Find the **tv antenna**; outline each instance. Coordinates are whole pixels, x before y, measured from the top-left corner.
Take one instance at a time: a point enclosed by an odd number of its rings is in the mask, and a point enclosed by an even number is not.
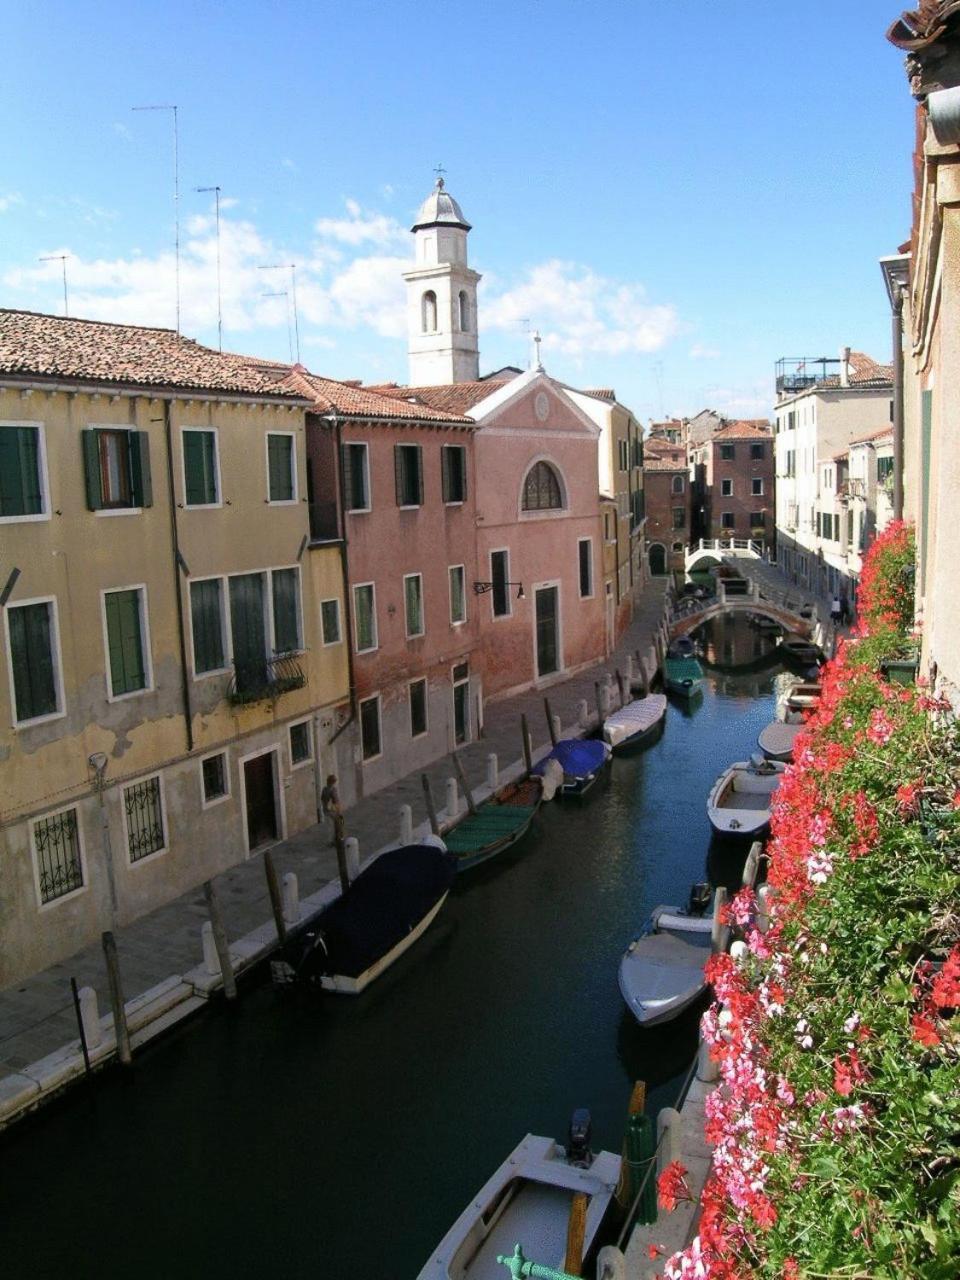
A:
[[[285,306],[288,340],[289,357],[292,365],[293,361],[293,345],[290,322],[289,290],[279,290],[281,291],[268,292],[262,293],[261,297],[272,298],[283,297],[286,301]]]
[[[296,337],[296,358],[298,365],[300,361],[300,344],[296,287],[296,263],[276,264],[259,266],[260,270],[289,270],[293,305],[294,326]],[[267,296],[278,296],[276,295],[263,295]],[[291,363],[293,357],[291,352]]]
[[[176,332],[179,337],[181,328],[180,317],[180,232],[179,209],[179,172],[178,149],[178,106],[169,104],[133,107],[132,111],[172,111],[173,131],[175,235],[175,284],[176,306]]]
[[[64,316],[68,317],[69,313],[68,308],[66,261],[70,254],[62,254],[60,255],[51,255],[40,257],[38,260],[42,262],[58,260],[61,261],[63,282],[64,306]]]
[[[221,272],[220,225],[220,199],[221,187],[218,185],[205,187],[196,187],[195,191],[199,193],[208,193],[213,192],[215,195],[217,286],[218,322],[218,340],[219,352],[223,352],[222,331],[222,305]]]

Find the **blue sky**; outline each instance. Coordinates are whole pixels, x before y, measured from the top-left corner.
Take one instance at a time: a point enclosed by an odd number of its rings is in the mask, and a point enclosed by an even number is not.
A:
[[[479,0],[471,6],[433,0],[193,3],[136,4],[3,0],[5,121],[0,147],[0,305],[59,312],[63,305],[60,264],[37,259],[66,252],[71,314],[150,324],[174,324],[171,112],[134,113],[134,105],[177,103],[180,139],[182,328],[187,335],[216,344],[216,275],[211,198],[193,188],[221,185],[224,347],[284,360],[288,354],[287,299],[262,296],[288,287],[289,273],[259,271],[261,264],[296,262],[302,361],[320,373],[346,378],[406,380],[404,295],[399,273],[413,256],[409,227],[439,164],[471,223],[470,263],[484,274],[480,297],[481,369],[528,362],[528,324],[543,331],[543,361],[551,374],[582,386],[612,385],[642,419],[714,406],[733,415],[762,416],[770,410],[774,361],[780,355],[835,355],[843,344],[889,359],[889,314],[877,261],[908,237],[914,111],[899,53],[883,39],[898,0],[593,0]]]

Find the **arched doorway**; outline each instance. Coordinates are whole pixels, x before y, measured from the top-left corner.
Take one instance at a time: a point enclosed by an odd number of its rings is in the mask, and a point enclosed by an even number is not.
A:
[[[666,574],[666,549],[662,544],[654,543],[649,548],[648,555],[651,575],[656,576],[662,576]]]

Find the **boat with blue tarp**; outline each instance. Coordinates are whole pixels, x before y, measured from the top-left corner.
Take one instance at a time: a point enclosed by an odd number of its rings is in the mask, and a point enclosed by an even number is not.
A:
[[[583,798],[594,785],[611,759],[611,749],[607,743],[598,739],[561,739],[533,768],[533,774],[543,776],[551,770],[551,763],[555,761],[562,771],[563,777],[556,793],[561,796]]]

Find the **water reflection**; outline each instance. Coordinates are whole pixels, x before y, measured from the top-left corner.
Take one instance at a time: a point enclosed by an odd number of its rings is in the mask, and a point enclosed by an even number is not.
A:
[[[700,644],[704,663],[718,669],[735,669],[739,672],[770,667],[779,663],[778,634],[753,626],[743,613],[727,613],[708,620],[692,633],[694,639]]]

